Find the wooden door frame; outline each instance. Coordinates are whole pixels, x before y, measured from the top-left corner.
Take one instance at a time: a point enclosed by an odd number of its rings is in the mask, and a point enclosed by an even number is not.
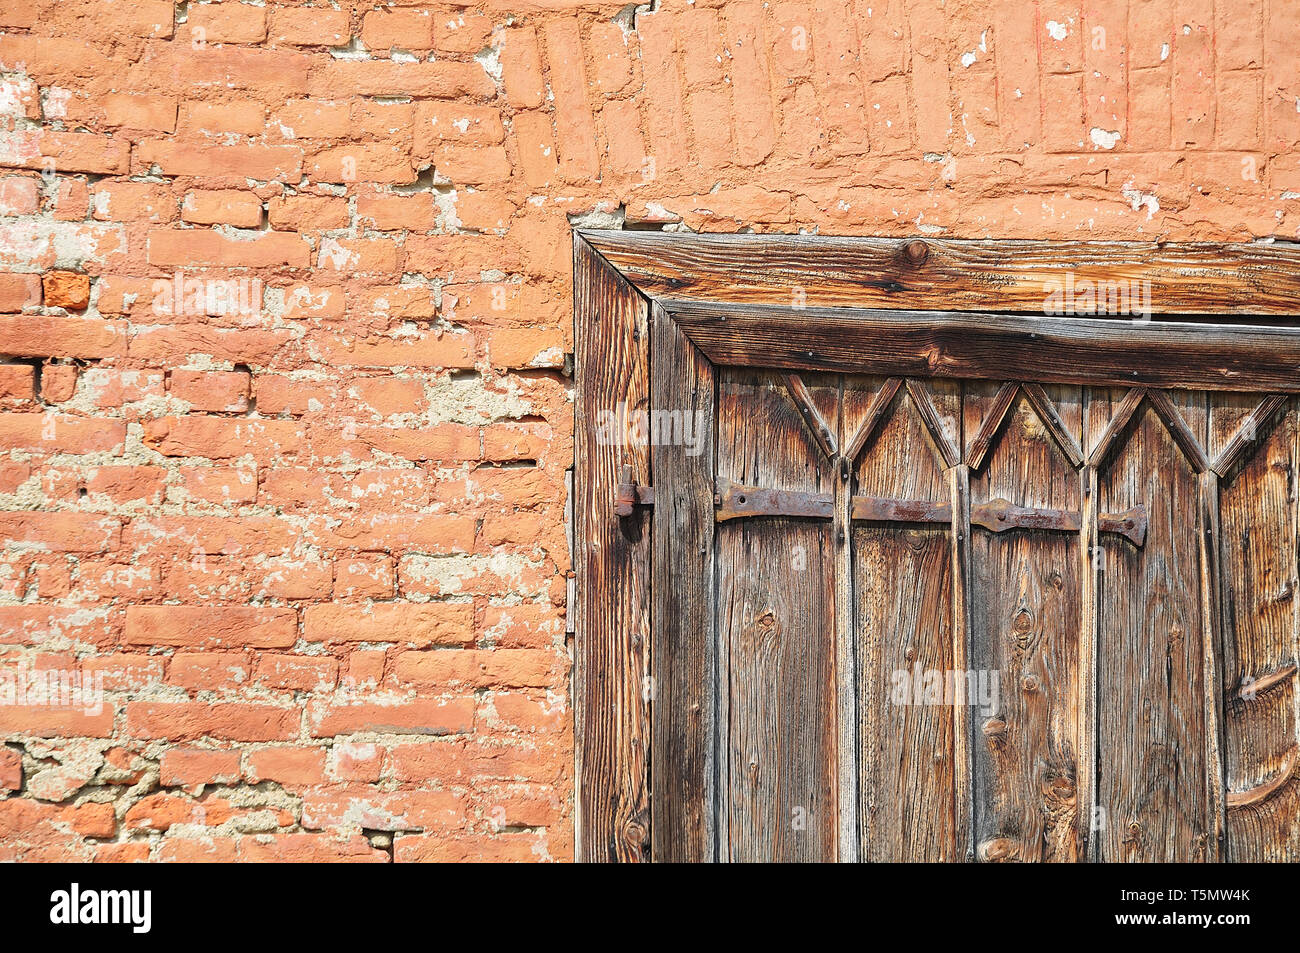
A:
[[[1269,241],[1239,244],[1078,242],[849,238],[808,235],[732,235],[574,230],[575,472],[573,503],[575,795],[576,858],[585,862],[650,860],[653,827],[649,777],[654,739],[680,736],[670,711],[652,731],[651,651],[653,508],[641,504],[654,484],[650,447],[599,440],[601,414],[649,410],[652,370],[651,329],[656,319],[672,323],[685,345],[709,364],[1046,382],[1300,393],[1300,324],[1285,320],[1300,314],[1300,245]],[[1044,300],[1057,287],[1084,288],[1136,281],[1146,290],[1150,321],[1045,315]],[[703,779],[660,777],[656,789],[687,797]],[[712,851],[698,843],[673,854],[706,860]]]

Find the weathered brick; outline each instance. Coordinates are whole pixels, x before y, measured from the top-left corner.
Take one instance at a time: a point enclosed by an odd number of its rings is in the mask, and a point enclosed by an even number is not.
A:
[[[365,642],[396,642],[418,646],[439,645],[461,645],[473,642],[473,620],[472,606],[466,603],[396,603],[376,602],[358,605],[334,604],[308,606],[304,615],[304,636],[308,641],[336,643]]]
[[[220,646],[259,647],[288,647],[297,640],[297,619],[295,610],[236,606],[168,606],[130,606],[126,611],[126,642],[139,645],[166,645],[210,648]]]

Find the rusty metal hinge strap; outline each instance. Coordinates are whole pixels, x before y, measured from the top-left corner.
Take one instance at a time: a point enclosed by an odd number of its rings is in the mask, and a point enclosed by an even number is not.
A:
[[[654,487],[639,486],[635,482],[633,468],[629,466],[622,466],[620,473],[620,482],[616,485],[614,512],[617,516],[624,517],[632,515],[636,506],[653,506],[655,501]]]
[[[720,521],[751,517],[778,516],[829,519],[833,514],[833,495],[828,493],[775,490],[719,481],[715,493],[716,519]],[[971,507],[971,523],[994,532],[1021,529],[1078,532],[1083,524],[1079,511],[1019,507],[1004,499],[996,499]],[[951,523],[952,513],[950,504],[925,501],[883,499],[866,496],[853,496],[850,517],[856,521],[937,524]],[[1138,546],[1144,545],[1147,528],[1146,506],[1139,505],[1119,514],[1100,514],[1098,519],[1100,532],[1123,536]]]

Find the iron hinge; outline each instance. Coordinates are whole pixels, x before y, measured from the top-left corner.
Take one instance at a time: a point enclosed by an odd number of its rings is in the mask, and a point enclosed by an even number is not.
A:
[[[640,486],[635,483],[633,467],[626,465],[621,468],[620,479],[616,489],[614,512],[617,516],[624,517],[632,515],[636,506],[653,506],[655,501],[655,492],[653,487]]]

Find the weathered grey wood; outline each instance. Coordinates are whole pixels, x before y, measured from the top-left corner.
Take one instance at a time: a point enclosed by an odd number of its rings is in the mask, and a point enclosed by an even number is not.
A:
[[[975,437],[967,448],[965,462],[968,467],[978,471],[983,465],[986,456],[994,439],[998,434],[1020,390],[1019,385],[1013,381],[1001,385],[991,402],[979,401],[981,407],[985,409],[985,415],[982,421],[966,420],[967,430],[973,425],[976,429]]]
[[[698,418],[699,453],[691,454],[683,443],[658,442],[651,448],[656,490],[653,547],[653,677],[652,840],[656,861],[710,861],[716,857],[717,752],[718,748],[718,653],[715,641],[715,598],[713,555],[714,523],[712,502],[716,395],[713,369],[660,306],[652,309],[652,340],[651,407],[678,412],[694,423]]]
[[[1079,858],[1078,720],[1081,709],[1080,661],[1083,564],[1077,538],[1040,531],[1019,531],[1002,535],[975,530],[971,543],[971,668],[997,672],[1000,690],[997,711],[976,713],[974,794],[977,858],[986,861],[1073,861]],[[986,468],[971,475],[971,505],[1003,497],[1020,506],[1078,511],[1081,504],[1079,479],[1049,428],[1026,397],[1004,407],[1005,388],[973,382],[966,387],[966,427],[987,438]],[[1076,444],[1081,426],[1081,396],[1078,388],[1061,388],[1052,404],[1064,407]]]
[[[823,455],[828,459],[834,459],[838,453],[838,445],[835,433],[820,412],[807,386],[799,375],[789,373],[785,378],[787,389]]]
[[[1243,459],[1255,449],[1256,443],[1275,414],[1288,403],[1288,398],[1283,395],[1270,395],[1262,400],[1237,428],[1231,437],[1218,453],[1210,467],[1221,477],[1226,476]]]
[[[1062,420],[1057,408],[1042,385],[1034,382],[1023,382],[1021,386],[1022,391],[1033,407],[1040,420],[1053,436],[1061,450],[1074,468],[1078,469],[1084,464],[1084,458],[1076,436]]]
[[[994,240],[854,238],[813,235],[693,235],[592,231],[583,234],[645,294],[658,297],[788,305],[798,293],[809,307],[982,310],[999,309],[1043,313],[1050,292],[1070,282],[1082,291],[1083,282],[1128,283],[1156,314],[1269,314],[1290,316],[1300,313],[1300,250],[1290,243],[1238,243],[1062,242]]]
[[[835,771],[837,762],[835,676],[835,552],[831,522],[778,518],[719,524],[716,544],[719,640],[727,661],[722,683],[728,700],[725,788],[720,794],[727,817],[726,857],[735,861],[831,861],[836,855]],[[719,380],[718,479],[756,483],[786,491],[829,494],[834,490],[835,461],[827,459],[776,375],[724,369]],[[838,393],[838,381],[813,381],[802,389],[811,406],[809,390]]]
[[[896,672],[906,681],[915,669],[946,673],[954,670],[953,554],[949,527],[854,524],[853,533],[856,603],[862,860],[964,860],[965,844],[958,841],[953,706],[898,703],[890,698]],[[890,413],[856,466],[856,490],[865,496],[927,500],[951,506],[953,489],[909,392],[894,400]],[[880,381],[845,387],[845,418],[850,431],[863,418]],[[935,399],[948,417],[960,417],[960,389],[951,382],[940,382]]]
[[[961,440],[960,433],[954,433],[950,424],[941,415],[925,384],[909,378],[906,382],[907,391],[915,409],[924,424],[944,467],[956,466],[961,460]],[[958,395],[957,401],[958,413],[954,421],[960,426],[960,399]]]
[[[1107,395],[1099,395],[1095,402],[1099,408],[1110,408],[1102,412],[1109,414],[1104,418],[1104,424],[1098,426],[1099,434],[1096,438],[1088,455],[1088,465],[1098,469],[1120,442],[1135,413],[1146,398],[1146,388],[1135,388],[1130,390],[1116,403],[1109,401]]]
[[[841,862],[857,862],[860,858],[859,816],[860,798],[857,758],[860,747],[859,730],[857,661],[852,520],[853,516],[853,462],[861,448],[870,437],[876,421],[901,384],[896,378],[884,383],[866,412],[869,419],[875,411],[875,420],[850,420],[846,417],[845,376],[838,378],[835,423],[839,446],[846,448],[843,455],[832,461],[835,489],[834,524],[832,530],[835,569],[834,590],[835,617],[834,644],[836,726],[835,770],[837,819],[836,834],[836,859]]]
[[[1200,441],[1176,407],[1168,393],[1152,390],[1146,394],[1152,408],[1163,421],[1170,434],[1182,450],[1194,472],[1203,473],[1209,469],[1210,463]]]
[[[979,313],[794,308],[765,305],[737,305],[676,300],[663,302],[694,342],[716,363],[908,376],[1003,380],[1011,368],[1021,380],[1114,386],[1135,385],[1206,390],[1300,392],[1300,329],[1169,322],[1098,321],[1094,319]]]
[[[1098,631],[1098,805],[1106,811],[1107,826],[1096,834],[1098,861],[1204,861],[1210,857],[1213,822],[1207,796],[1207,728],[1203,706],[1203,630],[1199,546],[1201,501],[1199,484],[1184,452],[1155,411],[1145,404],[1133,418],[1099,476],[1099,507],[1112,511],[1145,502],[1151,522],[1143,549],[1115,537],[1103,538]],[[1204,395],[1173,394],[1170,399],[1199,440],[1204,438]],[[1104,406],[1102,400],[1089,400],[1090,413]]]
[[[645,688],[649,670],[650,626],[650,513],[643,511],[623,520],[614,515],[612,502],[621,467],[631,465],[639,481],[650,484],[649,448],[600,440],[602,413],[612,413],[621,405],[644,410],[649,402],[648,306],[644,299],[579,237],[575,237],[575,472],[574,567],[577,580],[574,687],[577,791],[575,797],[577,858],[586,861],[632,861],[649,859],[649,795],[647,775],[650,743],[650,720]]]
[[[952,594],[952,647],[953,671],[964,676],[972,671],[972,592],[973,586],[970,466],[958,463],[949,467],[953,518],[950,530]],[[954,839],[957,858],[969,861],[976,858],[975,827],[975,789],[972,738],[974,722],[971,702],[969,698],[953,699],[953,759]],[[958,448],[964,441],[962,435],[958,434]],[[965,681],[965,690],[969,693],[970,683]]]
[[[1076,727],[1078,756],[1076,764],[1077,781],[1076,786],[1080,803],[1079,858],[1095,862],[1099,855],[1100,835],[1108,816],[1099,811],[1097,780],[1098,744],[1097,732],[1098,712],[1098,634],[1101,579],[1100,571],[1104,555],[1099,543],[1098,509],[1099,491],[1099,475],[1096,466],[1086,464],[1080,472],[1080,491],[1082,499],[1082,515],[1078,554],[1080,569],[1080,614],[1078,654],[1080,697]],[[1092,411],[1088,390],[1083,389],[1083,447],[1088,447],[1096,416]]]
[[[1300,252],[1286,245],[1172,246],[823,239],[819,237],[607,235],[575,239],[575,833],[580,859],[684,859],[964,859],[1097,859],[1300,859],[1300,614],[1296,597],[1300,525],[1296,488],[1300,354]],[[761,367],[781,405],[775,429],[796,431],[817,464],[817,518],[713,519],[713,417],[702,456],[597,440],[600,411],[714,409],[713,365]],[[999,666],[1008,705],[992,720],[964,707],[891,705],[889,675],[914,663],[943,672]],[[1045,284],[1070,271],[1076,281],[1149,280],[1154,322],[1044,316]],[[916,508],[950,525],[852,522],[855,498],[892,514]],[[1114,514],[1147,507],[1149,533],[1115,537]],[[774,463],[778,489],[802,477],[789,439]],[[759,432],[771,415],[735,413],[723,430]],[[650,400],[648,304],[638,289],[655,299],[654,401]],[[624,517],[613,516],[620,468],[636,491]],[[1077,583],[1077,639],[1047,637],[1062,630]],[[791,564],[796,547],[810,570],[802,579]],[[756,778],[742,754],[763,751]],[[1106,825],[1088,836],[1094,805]],[[1214,324],[1168,317],[1218,314]],[[797,287],[811,308],[789,308]]]
[[[1221,550],[1220,527],[1220,487],[1218,474],[1207,468],[1198,474],[1200,492],[1199,548],[1202,606],[1202,693],[1206,748],[1206,796],[1209,824],[1206,860],[1217,862],[1222,859],[1226,835],[1225,768],[1223,756],[1223,695],[1220,676],[1222,645],[1221,640],[1222,578],[1220,568]],[[1202,450],[1201,459],[1209,464]]]
[[[864,448],[874,437],[890,408],[899,390],[903,385],[903,379],[896,377],[892,377],[885,380],[874,394],[862,415],[861,420],[855,420],[853,434],[846,442],[847,448],[844,455],[846,473],[851,472]]]
[[[1229,447],[1248,447],[1224,473],[1220,491],[1223,642],[1223,664],[1218,688],[1224,696],[1224,747],[1227,823],[1226,859],[1232,861],[1296,861],[1300,856],[1300,782],[1293,777],[1298,734],[1296,664],[1300,609],[1297,605],[1297,459],[1300,431],[1294,399],[1274,411],[1248,442],[1237,440],[1243,426],[1259,410],[1254,398],[1212,394],[1211,434],[1225,445],[1216,459],[1223,461]]]

